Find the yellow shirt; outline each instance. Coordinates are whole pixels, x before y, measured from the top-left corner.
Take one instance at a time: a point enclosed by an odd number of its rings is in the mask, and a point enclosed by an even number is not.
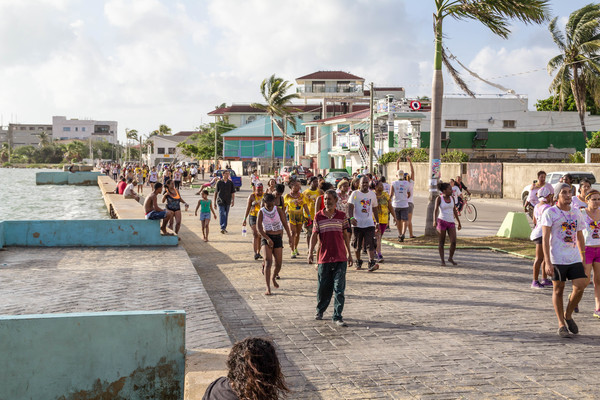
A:
[[[308,209],[310,213],[310,216],[305,213],[304,211],[304,215],[306,218],[313,219],[316,213],[315,212],[315,205],[317,197],[321,195],[318,189],[314,190],[312,190],[308,189],[303,192],[302,193],[305,199],[305,203],[307,204]]]
[[[381,196],[377,196],[377,201],[379,209],[379,224],[389,224],[389,209],[390,197],[387,192],[383,191]]]
[[[289,193],[284,196],[284,203],[287,208],[288,214],[295,214],[302,213],[303,205],[306,204],[305,198],[303,194],[299,192],[299,197],[294,199]]]
[[[259,211],[261,207],[262,197],[263,199],[264,194],[259,196],[255,194],[254,195],[254,204],[253,208],[252,205],[249,214],[251,216],[257,216]]]

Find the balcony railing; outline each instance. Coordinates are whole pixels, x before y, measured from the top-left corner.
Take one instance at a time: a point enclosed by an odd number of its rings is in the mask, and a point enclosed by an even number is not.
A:
[[[297,87],[297,93],[358,93],[363,93],[363,85],[356,85],[354,86],[339,86],[335,87],[317,86],[301,86]]]

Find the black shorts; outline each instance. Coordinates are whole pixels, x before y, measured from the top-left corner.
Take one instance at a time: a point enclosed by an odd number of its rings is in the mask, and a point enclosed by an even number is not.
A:
[[[554,264],[554,274],[552,278],[553,281],[560,281],[573,280],[581,278],[587,278],[582,262],[576,262],[578,263],[563,265]]]
[[[542,243],[542,237],[540,237],[532,240],[536,245],[539,244],[541,245]]]
[[[395,215],[397,220],[402,221],[408,221],[409,209],[409,207],[401,208],[395,207],[397,208],[394,208]]]
[[[354,233],[356,240],[356,249],[363,249],[363,242],[365,247],[369,250],[375,250],[376,239],[375,232],[375,227],[374,226],[370,227],[361,228],[357,227],[353,227]]]
[[[283,248],[283,245],[282,234],[273,235],[269,234],[266,235],[272,240],[274,245],[273,249],[279,248]],[[268,246],[267,240],[265,238],[261,238],[261,246]]]

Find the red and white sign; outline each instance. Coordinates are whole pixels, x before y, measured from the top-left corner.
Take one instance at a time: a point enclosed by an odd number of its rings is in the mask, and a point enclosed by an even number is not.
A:
[[[415,100],[416,101],[411,101],[410,105],[411,109],[415,110],[416,111],[422,108],[420,107],[422,106],[420,102]]]

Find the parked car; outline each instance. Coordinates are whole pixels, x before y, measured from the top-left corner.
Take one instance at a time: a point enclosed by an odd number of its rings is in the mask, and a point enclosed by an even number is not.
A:
[[[338,183],[344,178],[348,178],[351,179],[351,177],[349,173],[344,169],[332,169],[326,174],[324,178],[326,182],[330,183],[336,188]]]
[[[236,175],[235,171],[232,169],[227,169],[230,173],[230,179],[233,181],[234,185],[236,191],[239,191],[242,185],[242,178]],[[212,176],[216,176],[220,178],[221,180],[223,171],[223,169],[219,169],[219,170],[214,171]]]
[[[301,166],[283,166],[280,170],[280,175],[283,179],[285,183],[289,182],[290,178],[296,169],[298,173],[296,177],[301,183],[301,184],[306,185],[308,181],[314,174],[309,170],[311,169]]]
[[[559,171],[557,172],[551,172],[547,173],[546,178],[546,182],[549,183],[554,187],[560,182],[560,178],[567,174],[571,175],[573,179],[573,186],[575,187],[576,193],[578,193],[579,185],[580,180],[584,178],[588,180],[592,183],[592,188],[600,191],[600,184],[596,184],[596,179],[593,173],[589,172],[579,171]],[[532,184],[527,184],[523,189],[521,194],[521,198],[523,202],[523,205],[525,205]]]

